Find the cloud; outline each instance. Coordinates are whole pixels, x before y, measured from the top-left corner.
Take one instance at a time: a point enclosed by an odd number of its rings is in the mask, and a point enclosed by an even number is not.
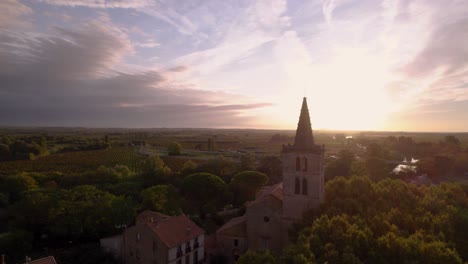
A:
[[[148,40],[150,41],[142,42],[135,43],[136,46],[144,48],[152,48],[159,47],[160,45],[160,43],[154,40]]]
[[[0,30],[22,27],[28,26],[30,24],[22,18],[26,15],[29,15],[33,13],[32,9],[16,0],[2,0],[0,3]]]
[[[40,0],[41,2],[53,5],[67,7],[81,7],[105,9],[113,9],[117,8],[124,9],[132,9],[152,16],[158,18],[176,28],[180,33],[188,35],[193,34],[197,31],[195,26],[187,17],[175,10],[179,2],[175,3],[154,0]]]
[[[119,127],[213,127],[252,126],[251,116],[244,114],[247,110],[268,106],[268,104],[259,104],[239,95],[201,90],[178,81],[176,76],[187,70],[187,66],[181,65],[166,69],[125,72],[118,71],[123,62],[123,58],[132,54],[133,50],[132,44],[127,35],[108,22],[97,20],[75,29],[56,27],[53,35],[36,35],[0,33],[0,110],[0,125],[31,125]]]
[[[102,8],[129,8],[133,9],[138,8],[143,8],[151,5],[152,1],[148,0],[40,0],[38,1],[53,5],[73,7],[77,7]]]
[[[332,21],[332,16],[334,8],[335,10],[336,4],[336,0],[323,0],[322,3],[322,9],[323,15],[327,24],[330,25]]]

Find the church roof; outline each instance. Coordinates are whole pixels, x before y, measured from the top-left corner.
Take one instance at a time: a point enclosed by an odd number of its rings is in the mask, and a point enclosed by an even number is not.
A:
[[[303,100],[299,120],[296,132],[295,140],[293,145],[283,146],[283,152],[297,151],[316,152],[321,152],[322,148],[314,143],[314,140],[310,118],[307,102],[307,98],[304,96]]]
[[[243,216],[233,218],[229,221],[226,223],[215,232],[220,233],[233,227],[241,224],[245,225],[246,218],[245,215],[241,215]],[[237,235],[241,236],[245,236],[245,227],[236,231],[242,231]]]
[[[283,186],[282,182],[271,186],[267,186],[260,190],[255,200],[249,203],[248,202],[248,206],[255,204],[260,203],[264,201],[269,197],[273,197],[277,199],[282,202],[283,200]]]

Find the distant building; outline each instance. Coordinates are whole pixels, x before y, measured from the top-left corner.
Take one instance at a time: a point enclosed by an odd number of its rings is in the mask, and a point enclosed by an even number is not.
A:
[[[103,239],[101,239],[101,245],[103,249],[116,255],[120,255],[123,263],[128,264],[138,263],[139,264],[195,264],[203,262],[204,256],[204,231],[184,215],[174,216],[169,216],[159,213],[151,211],[144,211],[137,216],[135,225],[126,229],[121,236],[117,236]]]
[[[238,257],[248,249],[252,250],[267,249],[274,252],[279,252],[289,243],[288,230],[293,223],[301,219],[304,212],[312,208],[318,207],[323,200],[324,190],[324,146],[315,145],[306,98],[304,98],[295,138],[294,145],[283,146],[282,154],[283,172],[283,179],[281,183],[271,186],[267,186],[258,193],[255,200],[247,204],[246,212],[243,216],[232,219],[220,228],[215,235],[208,238],[210,246],[208,250],[211,257],[218,253],[228,256],[231,261],[235,261]]]

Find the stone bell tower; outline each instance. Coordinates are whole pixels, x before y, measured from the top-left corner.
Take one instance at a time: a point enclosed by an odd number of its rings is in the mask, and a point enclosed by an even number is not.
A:
[[[324,187],[324,146],[315,145],[306,98],[304,96],[295,138],[293,145],[283,146],[281,157],[283,165],[283,219],[287,221],[295,221],[301,219],[303,213],[309,209],[317,207],[323,201]]]

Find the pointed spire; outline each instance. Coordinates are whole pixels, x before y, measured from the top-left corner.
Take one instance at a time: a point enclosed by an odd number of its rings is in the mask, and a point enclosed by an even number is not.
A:
[[[314,141],[310,119],[309,110],[308,111],[307,100],[304,96],[301,111],[295,138],[293,148],[297,150],[310,150],[314,148]]]

